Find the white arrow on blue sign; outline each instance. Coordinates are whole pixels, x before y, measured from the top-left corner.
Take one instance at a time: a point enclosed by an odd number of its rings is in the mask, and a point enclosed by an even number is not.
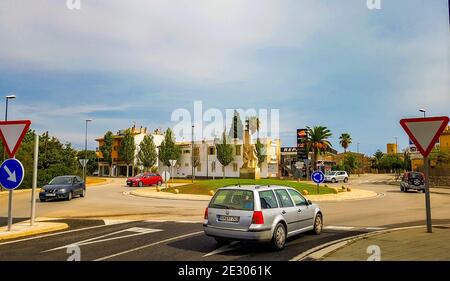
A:
[[[321,171],[316,171],[312,173],[311,178],[315,183],[319,184],[324,182],[325,178],[324,173]]]
[[[9,190],[13,190],[20,186],[24,178],[24,168],[21,162],[14,158],[5,160],[0,167],[0,183],[4,188]]]

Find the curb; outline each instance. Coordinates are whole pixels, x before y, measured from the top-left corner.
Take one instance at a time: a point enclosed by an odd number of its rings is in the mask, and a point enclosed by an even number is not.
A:
[[[340,249],[356,241],[370,237],[391,232],[411,229],[422,228],[427,228],[424,224],[423,226],[416,226],[402,227],[382,230],[366,233],[340,239],[333,241],[317,246],[298,255],[291,259],[290,261],[305,261],[307,260],[312,261],[316,261],[321,259],[327,255]],[[445,224],[443,225],[432,225],[435,227],[449,226],[449,224]]]
[[[7,233],[3,232],[7,234],[0,235],[0,241],[19,238],[36,235],[41,234],[58,231],[67,229],[69,228],[68,224],[64,223],[46,223],[48,224],[52,224],[48,226],[49,227],[38,229],[34,229],[22,231]],[[39,224],[39,222],[36,223]]]
[[[164,197],[165,196],[158,197],[160,196],[144,195],[136,193],[133,191],[129,192],[123,192],[124,195],[130,195],[138,197],[147,198],[157,199],[172,200],[177,200],[192,201],[207,202],[211,200],[210,198],[208,199],[199,199],[193,198],[195,199],[183,198],[175,198],[170,196]],[[174,196],[176,196],[175,194]]]

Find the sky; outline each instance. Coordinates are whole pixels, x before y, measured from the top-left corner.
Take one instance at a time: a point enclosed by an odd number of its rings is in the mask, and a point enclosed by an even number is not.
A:
[[[448,0],[381,0],[381,9],[367,9],[366,0],[142,0],[82,0],[80,9],[67,9],[66,0],[1,0],[0,5],[0,96],[14,92],[18,98],[10,102],[9,119],[30,119],[34,130],[41,133],[46,131],[79,149],[84,146],[84,119],[93,118],[89,126],[89,149],[97,147],[95,140],[109,130],[115,132],[136,123],[150,129],[174,127],[170,114],[181,107],[193,111],[194,101],[203,101],[203,109],[216,108],[223,110],[231,108],[279,109],[279,131],[283,146],[295,146],[297,128],[320,125],[327,126],[333,133],[331,140],[334,147],[342,152],[338,138],[341,133],[350,133],[353,140],[350,150],[356,151],[357,143],[361,152],[371,155],[378,149],[385,151],[386,143],[398,141],[400,148],[408,146],[408,138],[399,125],[400,118],[421,116],[418,109],[425,108],[428,115],[450,115],[450,60]],[[0,115],[4,110],[0,103]]]

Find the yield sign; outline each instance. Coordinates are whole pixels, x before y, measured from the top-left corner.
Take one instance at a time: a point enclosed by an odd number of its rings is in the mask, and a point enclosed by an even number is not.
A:
[[[441,134],[446,127],[449,122],[449,118],[445,116],[440,117],[417,118],[403,119],[399,121],[401,125],[422,155],[423,157],[427,157],[430,153]]]
[[[31,124],[31,120],[19,120],[15,121],[0,121],[0,137],[7,152],[10,158],[13,158],[15,154],[20,146]]]

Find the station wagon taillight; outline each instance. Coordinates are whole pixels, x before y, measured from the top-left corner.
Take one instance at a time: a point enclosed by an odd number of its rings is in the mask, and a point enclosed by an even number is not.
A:
[[[252,224],[264,224],[264,219],[262,211],[254,211],[253,214],[252,220]]]
[[[206,208],[205,211],[204,215],[204,219],[207,220],[208,218],[208,208]]]

